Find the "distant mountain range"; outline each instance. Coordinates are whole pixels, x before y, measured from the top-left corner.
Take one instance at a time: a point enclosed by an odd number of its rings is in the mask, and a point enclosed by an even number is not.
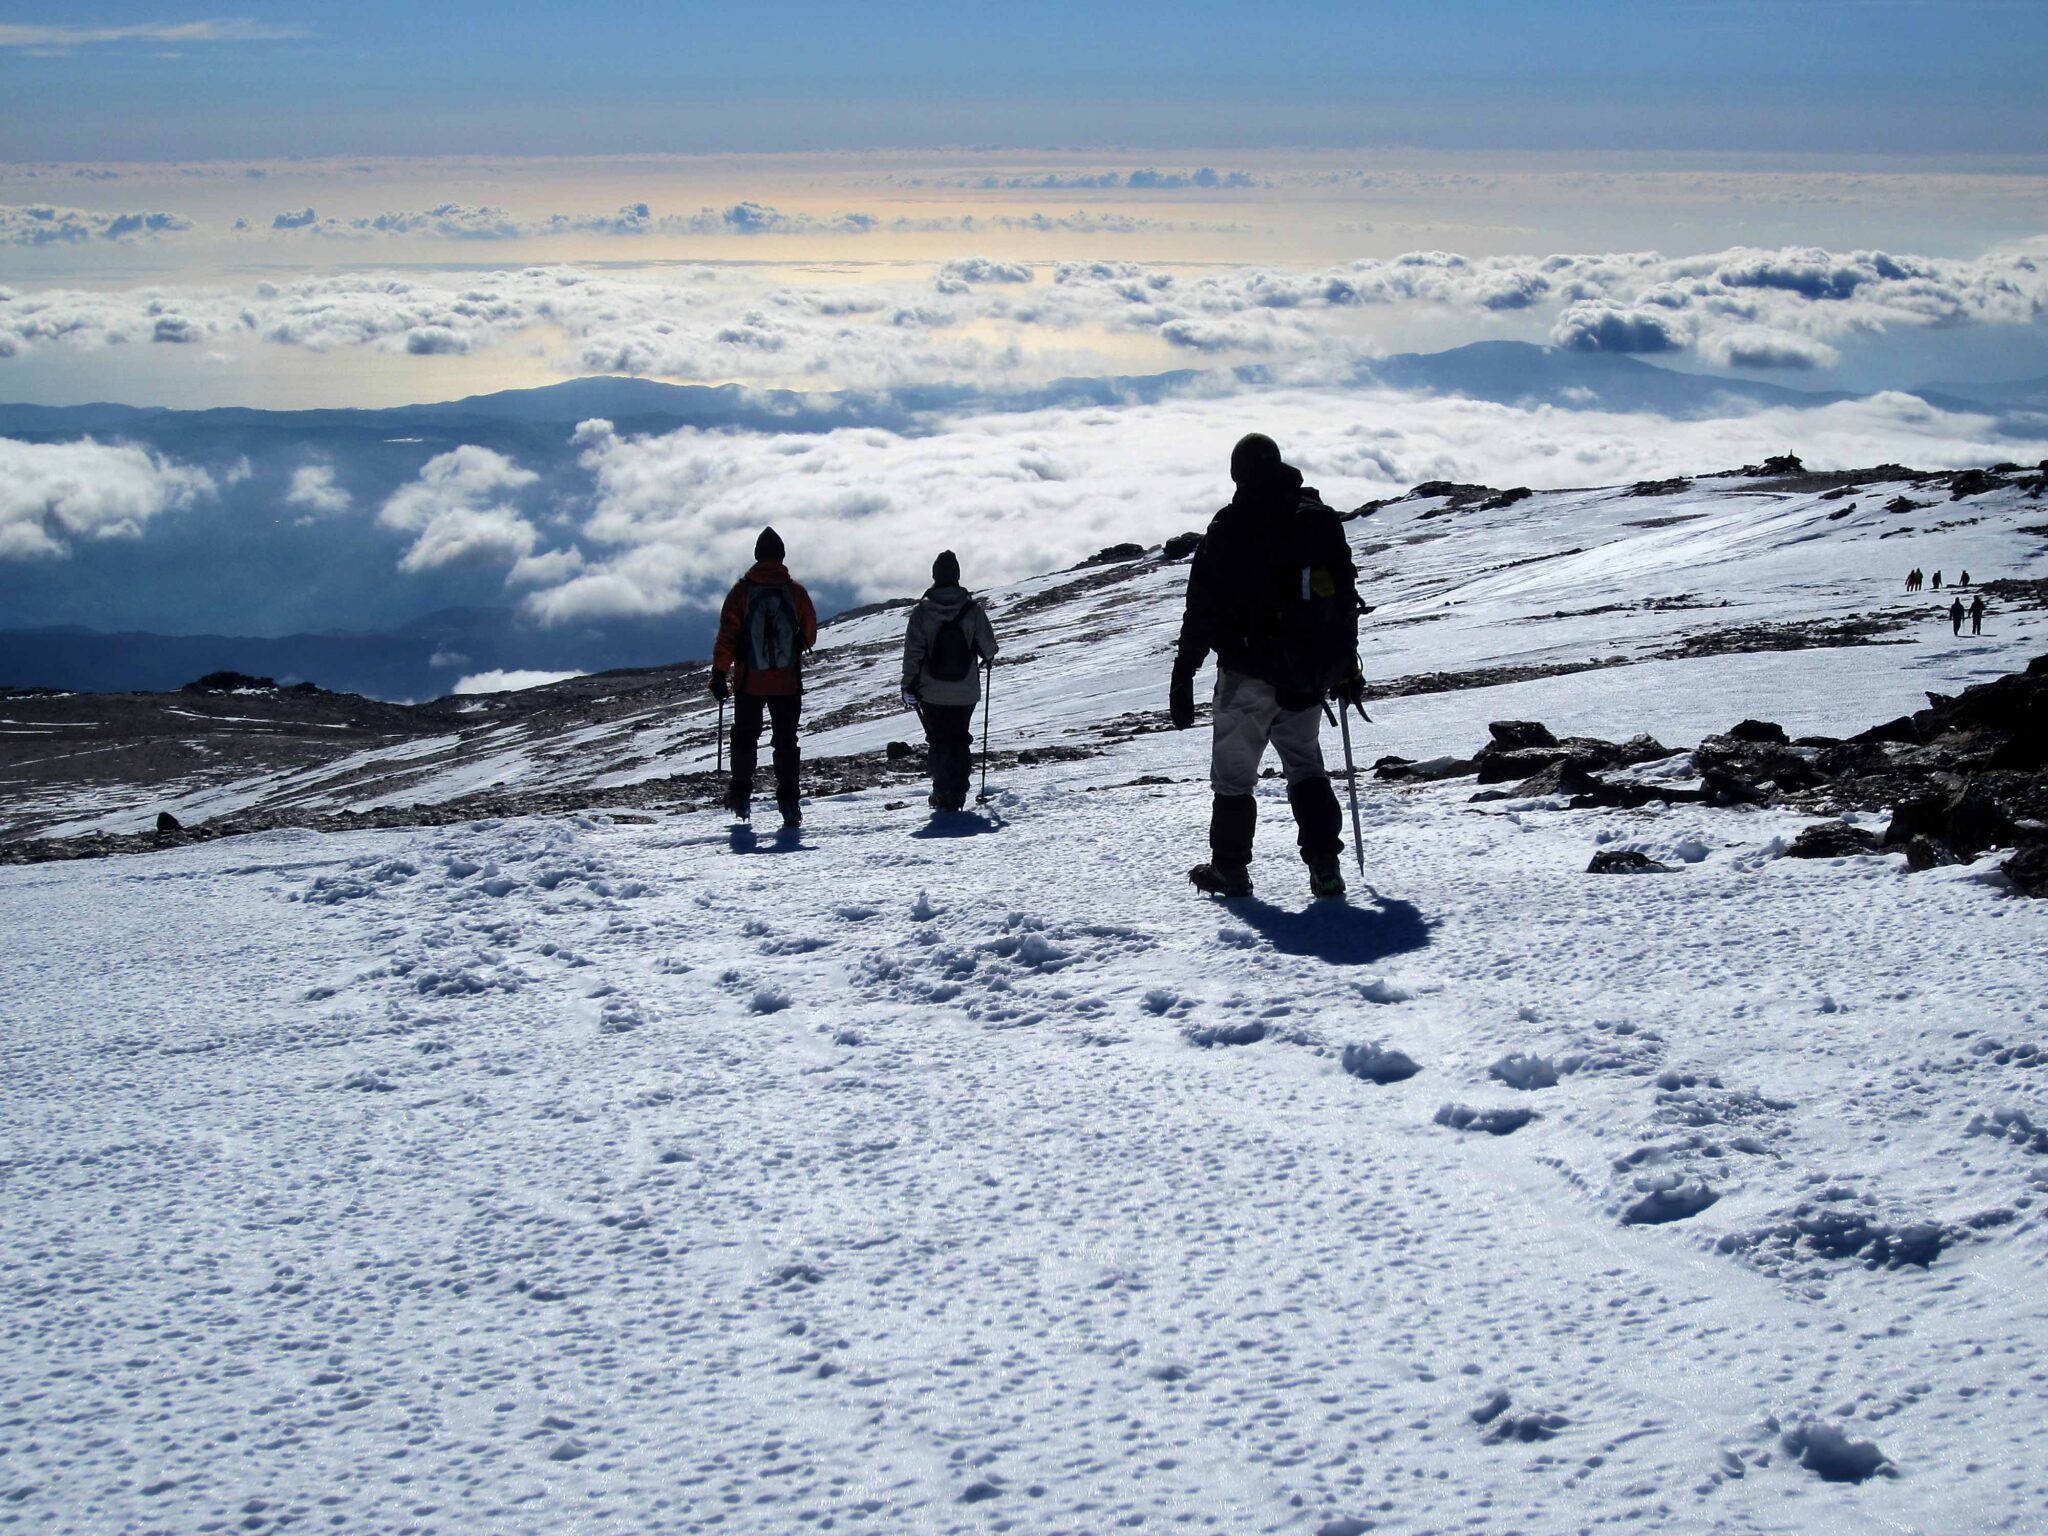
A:
[[[393,698],[434,698],[465,673],[495,669],[596,670],[707,655],[715,615],[691,609],[667,617],[543,631],[508,610],[501,572],[452,568],[400,579],[393,569],[409,535],[381,526],[371,513],[433,457],[469,442],[506,454],[537,474],[534,505],[573,505],[589,491],[569,429],[600,416],[626,434],[693,428],[814,433],[860,425],[919,434],[964,411],[1023,411],[1155,401],[1185,389],[1200,376],[1188,370],[1143,376],[1066,379],[1018,390],[952,385],[817,394],[667,384],[639,378],[593,377],[439,403],[368,410],[179,409],[102,404],[62,407],[0,403],[0,436],[47,442],[92,437],[133,443],[212,472],[220,494],[154,520],[145,538],[92,540],[61,561],[0,561],[0,684],[99,689],[174,687],[209,670],[237,670]],[[1685,373],[1621,355],[1576,353],[1505,341],[1378,359],[1356,371],[1354,384],[1572,410],[1642,411],[1683,419],[1765,407],[1810,408],[1853,397],[1756,381]],[[1933,405],[2006,419],[2015,435],[2041,436],[2048,378],[1993,385],[1938,385],[1918,392]],[[309,463],[330,465],[353,510],[312,516],[284,499],[294,471]],[[852,603],[853,591],[821,583],[812,590],[826,612]],[[1267,382],[1259,367],[1236,370],[1248,387]]]
[[[510,609],[448,609],[384,631],[304,633],[269,636],[101,632],[75,625],[0,631],[0,685],[47,687],[80,692],[168,691],[218,670],[272,677],[282,684],[310,681],[325,687],[387,700],[422,701],[447,695],[465,675],[497,671],[597,672],[640,658],[650,664],[704,657],[709,649],[695,615],[676,621],[628,620],[568,633],[538,632]]]

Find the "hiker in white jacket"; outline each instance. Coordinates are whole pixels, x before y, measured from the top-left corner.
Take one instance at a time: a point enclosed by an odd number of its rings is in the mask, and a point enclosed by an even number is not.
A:
[[[960,585],[960,565],[952,551],[944,551],[933,561],[933,584],[911,610],[906,631],[903,661],[903,690],[906,705],[918,713],[925,729],[933,788],[929,803],[936,810],[959,810],[965,805],[972,767],[972,716],[981,698],[980,668],[992,663],[999,649],[992,625],[980,602]]]

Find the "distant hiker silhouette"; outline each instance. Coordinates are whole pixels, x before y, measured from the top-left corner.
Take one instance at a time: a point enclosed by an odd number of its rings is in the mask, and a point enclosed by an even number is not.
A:
[[[1968,587],[1971,583],[1970,573],[1965,568],[1960,574],[1957,584],[1964,587]]]
[[[933,788],[928,802],[934,810],[957,811],[965,805],[972,770],[972,719],[981,697],[981,670],[992,663],[1000,647],[983,605],[961,586],[959,559],[950,550],[942,552],[932,564],[933,583],[909,613],[903,653],[903,693],[905,704],[918,714],[925,730]]]
[[[1965,616],[1965,609],[1959,597],[1952,601],[1949,613],[1952,623],[1952,632],[1958,636]]]
[[[1909,572],[1905,585],[1908,592],[1921,590],[1925,580],[1925,573],[1917,567]]]
[[[1341,523],[1268,437],[1251,433],[1236,445],[1230,458],[1234,497],[1212,520],[1192,560],[1170,695],[1170,715],[1177,730],[1195,723],[1194,678],[1211,651],[1217,658],[1212,724],[1210,858],[1188,872],[1198,889],[1230,898],[1252,894],[1249,872],[1256,826],[1255,790],[1262,756],[1269,743],[1279,751],[1300,847],[1317,897],[1343,895],[1341,813],[1322,758],[1319,732],[1326,698],[1354,702],[1363,696],[1356,655],[1359,605],[1354,564]]]
[[[1987,610],[1987,606],[1981,593],[1976,595],[1969,609],[1969,613],[1973,635],[1981,635],[1983,618]]]
[[[1938,591],[1942,589],[1942,573],[1937,569],[1933,574],[1932,579],[1932,589]]]
[[[772,528],[764,528],[755,545],[755,563],[731,590],[723,606],[714,652],[710,691],[722,704],[730,692],[734,699],[732,775],[725,803],[737,818],[749,817],[764,711],[772,724],[772,747],[777,799],[785,829],[800,826],[798,722],[801,708],[801,659],[817,642],[817,622],[812,600],[786,569],[784,543]]]

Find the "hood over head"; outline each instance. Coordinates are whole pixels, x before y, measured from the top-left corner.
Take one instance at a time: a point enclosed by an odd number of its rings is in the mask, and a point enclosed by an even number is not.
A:
[[[1303,484],[1301,472],[1283,461],[1277,443],[1262,433],[1249,433],[1239,440],[1231,453],[1231,473],[1236,489],[1232,502],[1239,507],[1264,511],[1279,511],[1292,506]]]

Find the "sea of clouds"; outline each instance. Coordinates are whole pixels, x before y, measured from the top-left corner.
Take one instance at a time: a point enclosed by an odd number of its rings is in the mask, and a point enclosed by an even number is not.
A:
[[[484,576],[542,627],[568,626],[707,609],[750,561],[755,534],[766,523],[782,531],[798,574],[869,600],[921,591],[934,552],[959,550],[972,583],[985,584],[1059,568],[1115,542],[1152,543],[1203,523],[1228,496],[1227,453],[1242,431],[1269,431],[1334,506],[1347,507],[1433,478],[1543,487],[1613,484],[1740,464],[1792,449],[1817,468],[1902,460],[1933,469],[2048,454],[2048,439],[2023,445],[1997,435],[1992,418],[1944,411],[1904,394],[1692,420],[1351,389],[1283,388],[1251,392],[1191,390],[1153,403],[953,416],[908,433],[864,426],[809,433],[684,430],[633,435],[594,419],[565,434],[558,451],[575,459],[569,480],[475,443],[431,455],[406,482],[367,498],[352,494],[345,465],[260,466],[247,490],[300,508],[309,536],[374,535],[394,580],[415,584],[420,612],[439,605],[437,578]],[[96,543],[142,539],[197,503],[225,495],[252,476],[248,465],[194,466],[117,441],[0,442],[0,561],[88,559]]]
[[[1306,271],[1249,265],[1183,269],[1121,261],[1026,263],[971,257],[855,281],[805,281],[714,265],[629,272],[557,264],[461,273],[344,270],[239,286],[194,284],[0,289],[0,359],[52,347],[277,345],[318,351],[367,346],[419,355],[469,353],[544,334],[564,372],[637,374],[687,381],[737,381],[820,389],[1104,371],[1107,340],[1137,339],[1190,358],[1264,359],[1289,370],[1291,378],[1336,377],[1373,349],[1364,320],[1375,314],[1429,312],[1540,333],[1567,350],[1689,357],[1715,367],[1799,372],[1832,366],[1843,338],[1901,327],[2035,324],[2048,310],[2045,258],[2024,250],[1945,259],[1871,250],[1734,249],[1680,258],[1650,252],[1479,257],[1430,250]]]
[[[630,431],[593,419],[544,447],[424,446],[399,484],[313,450],[284,462],[196,462],[110,434],[73,441],[0,441],[0,563],[87,561],[95,548],[169,535],[196,509],[257,507],[317,542],[348,532],[426,611],[485,589],[545,627],[648,618],[704,608],[746,563],[760,525],[778,526],[801,573],[865,599],[919,590],[934,550],[956,547],[982,584],[1061,567],[1114,542],[1150,542],[1202,524],[1227,495],[1226,453],[1244,430],[1267,430],[1339,507],[1439,478],[1546,487],[1607,484],[1726,467],[1791,449],[1818,466],[1904,461],[1931,468],[2042,457],[2048,436],[1894,393],[1801,408],[1739,405],[1694,421],[1561,400],[1498,404],[1361,385],[1374,346],[1360,316],[1427,313],[1538,338],[1562,350],[1795,373],[1826,366],[1845,338],[1909,328],[2038,325],[2048,305],[2048,271],[2025,249],[1954,259],[1865,250],[1733,249],[1685,258],[1642,252],[1481,258],[1431,251],[1310,269],[1075,261],[1034,264],[980,256],[808,280],[787,269],[704,265],[629,271],[552,264],[483,271],[342,270],[242,283],[0,289],[0,359],[119,347],[296,349],[299,356],[368,348],[405,355],[547,350],[564,374],[613,373],[824,392],[968,381],[984,391],[1063,376],[1120,374],[1131,341],[1190,367],[1184,384],[1081,408],[996,410],[984,402],[831,431]],[[307,614],[308,624],[349,622],[349,614]]]

